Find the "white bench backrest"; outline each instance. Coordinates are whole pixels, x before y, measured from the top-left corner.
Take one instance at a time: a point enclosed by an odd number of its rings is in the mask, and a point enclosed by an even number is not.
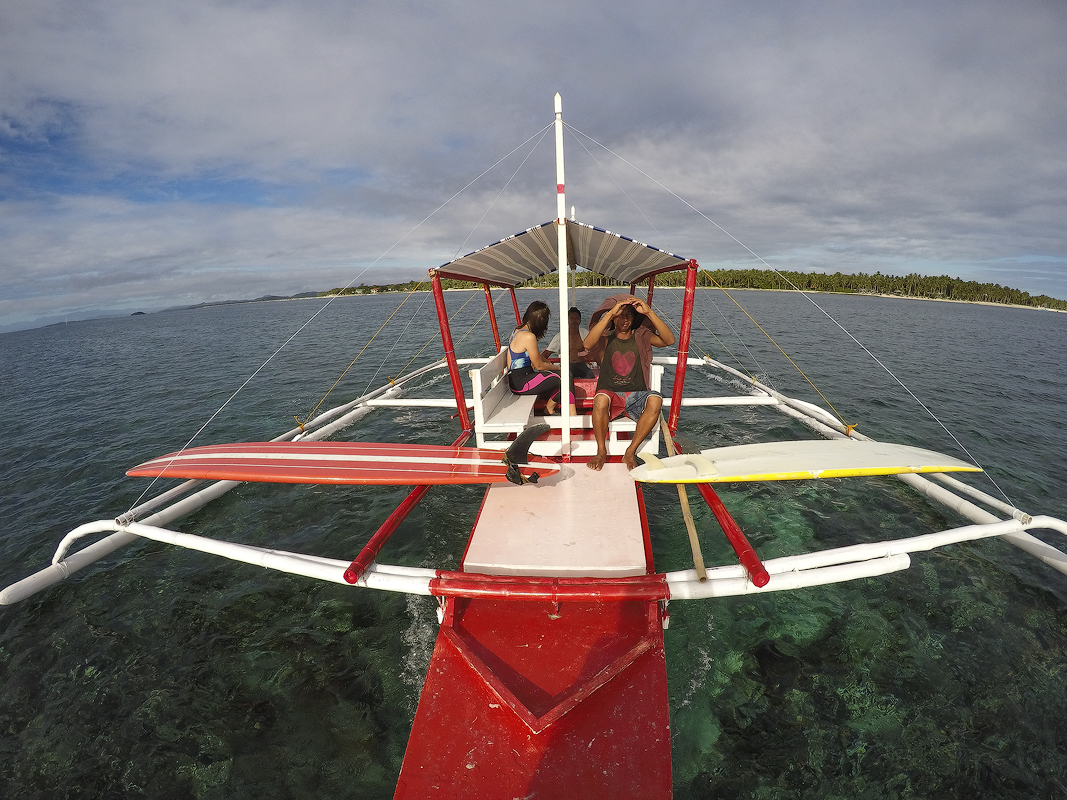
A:
[[[475,418],[476,424],[481,425],[491,416],[505,395],[510,393],[510,388],[507,383],[506,370],[508,366],[507,357],[507,349],[503,348],[499,353],[484,366],[477,370],[470,370],[474,398]]]

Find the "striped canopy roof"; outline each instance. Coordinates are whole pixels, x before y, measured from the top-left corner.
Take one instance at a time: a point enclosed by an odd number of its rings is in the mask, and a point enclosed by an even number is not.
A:
[[[465,280],[512,286],[527,280],[556,271],[558,265],[556,224],[554,220],[504,239],[441,266],[440,272]],[[624,284],[635,283],[655,273],[685,268],[687,259],[602,229],[572,221],[567,221],[568,263],[606,276]]]

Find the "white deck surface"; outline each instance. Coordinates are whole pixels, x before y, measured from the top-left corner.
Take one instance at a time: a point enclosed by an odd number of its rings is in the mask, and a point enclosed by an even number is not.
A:
[[[501,575],[621,577],[646,574],[645,553],[641,523],[634,482],[622,464],[606,464],[600,472],[592,471],[583,463],[567,464],[556,474],[542,478],[537,485],[492,484],[489,488],[463,564],[464,571]]]

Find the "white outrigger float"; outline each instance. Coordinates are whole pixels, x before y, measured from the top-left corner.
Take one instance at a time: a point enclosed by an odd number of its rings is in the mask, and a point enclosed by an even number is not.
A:
[[[669,797],[672,791],[664,641],[668,601],[782,591],[886,574],[909,567],[912,553],[998,535],[1067,575],[1067,555],[1030,535],[1035,528],[1067,533],[1067,522],[1025,513],[944,473],[978,469],[962,460],[918,448],[871,441],[819,406],[787,396],[717,360],[689,356],[697,263],[565,217],[562,107],[556,95],[557,218],[430,271],[445,357],[266,442],[186,449],[133,469],[130,474],[188,478],[118,518],[79,525],[62,539],[50,566],[0,591],[0,603],[16,603],[138,539],[150,539],[327,582],[438,597],[440,628],[397,787],[396,797],[558,797],[570,792],[589,797]],[[596,452],[588,413],[539,416],[533,397],[512,395],[506,381],[506,343],[499,335],[490,288],[507,288],[519,321],[515,285],[556,271],[560,275],[558,318],[566,326],[567,272],[578,265],[636,290],[647,281],[650,306],[656,274],[684,270],[686,285],[676,354],[653,359],[651,388],[661,389],[665,371],[673,377],[663,399],[667,417],[644,445],[643,464],[629,473],[619,460],[635,428],[628,419],[613,420],[607,437],[608,463],[597,472],[584,465]],[[894,474],[908,486],[971,522],[965,526],[896,540],[861,544],[761,561],[710,485],[745,481],[800,480]],[[395,484],[415,487],[351,562],[215,540],[167,527],[247,480],[274,482]],[[489,483],[458,571],[385,565],[375,560],[385,542],[434,484]],[[693,569],[663,573],[655,569],[641,483],[679,483],[679,498],[695,544],[684,484],[694,483],[737,553],[738,562],[706,568],[695,545]],[[676,455],[674,438],[684,408],[698,406],[760,406],[802,422],[821,439],[712,448]],[[462,431],[451,447],[324,441],[379,407],[400,406],[455,411]],[[460,360],[454,350],[441,280],[450,276],[484,286],[497,356]],[[686,396],[687,368],[719,372],[747,392],[725,396]],[[410,397],[427,375],[447,370],[455,398],[449,400]],[[596,381],[575,381],[580,410],[588,411]],[[564,330],[560,360],[563,386],[569,384],[569,339]],[[107,535],[77,551],[71,548],[78,539]],[[468,369],[470,392],[463,382],[461,367]]]

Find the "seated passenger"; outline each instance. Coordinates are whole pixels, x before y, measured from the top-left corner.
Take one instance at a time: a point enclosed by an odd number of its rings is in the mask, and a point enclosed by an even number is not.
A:
[[[623,456],[623,462],[628,470],[636,468],[635,455],[639,446],[658,422],[662,401],[660,394],[649,389],[653,347],[666,347],[674,344],[675,337],[669,328],[644,301],[628,294],[608,298],[591,320],[594,324],[584,342],[601,365],[592,414],[593,429],[598,448],[596,456],[588,463],[589,468],[600,471],[607,458],[606,437],[610,419],[624,412],[637,423],[633,437]]]
[[[536,395],[542,398],[548,398],[545,408],[546,414],[554,414],[558,406],[561,384],[558,367],[543,359],[536,343],[545,335],[550,317],[550,308],[543,301],[533,301],[525,312],[522,323],[513,333],[508,346],[508,354],[510,369],[508,376],[509,387],[513,393],[521,395]],[[573,392],[570,396],[570,413],[575,414]]]
[[[568,312],[569,340],[570,374],[572,378],[593,378],[594,374],[589,366],[588,360],[589,356],[583,340],[589,335],[588,329],[581,325],[581,311],[576,307],[571,307]],[[551,355],[560,353],[561,332],[556,334],[542,354],[546,358]]]

